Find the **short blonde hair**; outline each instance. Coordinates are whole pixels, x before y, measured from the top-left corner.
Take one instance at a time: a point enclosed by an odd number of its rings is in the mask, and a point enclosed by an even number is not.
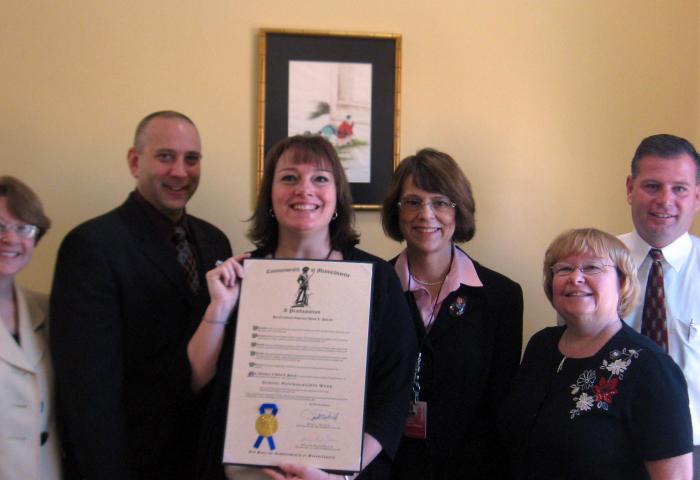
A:
[[[639,291],[639,284],[634,263],[626,246],[613,235],[594,228],[571,229],[562,233],[551,242],[545,254],[543,268],[543,287],[548,300],[553,304],[553,274],[550,267],[570,255],[590,253],[603,258],[608,257],[615,265],[620,283],[620,290],[617,311],[621,318],[630,314],[636,304]]]

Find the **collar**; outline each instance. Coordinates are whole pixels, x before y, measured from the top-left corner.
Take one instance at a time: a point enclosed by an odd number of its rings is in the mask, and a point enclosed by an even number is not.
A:
[[[39,300],[34,295],[30,294],[16,284],[14,288],[18,320],[18,329],[20,345],[13,339],[8,330],[0,326],[0,357],[17,367],[34,373],[37,366],[47,352],[45,336],[46,332],[41,328],[45,326],[46,312],[46,304],[42,307]]]
[[[465,252],[453,245],[454,253],[451,267],[443,285],[442,291],[448,293],[456,290],[463,284],[469,286],[479,287],[483,286],[477,274],[474,264]],[[400,280],[403,291],[409,291],[409,283],[411,287],[410,291],[426,290],[417,281],[409,282],[409,274],[407,255],[406,249],[404,249],[397,258],[395,265],[395,269]]]
[[[171,243],[174,232],[176,226],[182,226],[186,231],[188,239],[192,239],[192,236],[188,226],[186,210],[177,222],[173,222],[170,218],[165,215],[148,202],[136,188],[133,192],[133,196],[137,203],[144,211],[148,217],[153,223],[164,238]]]
[[[686,232],[673,242],[665,247],[660,249],[662,251],[665,261],[677,272],[679,272],[688,259],[692,248],[692,241],[689,234]],[[636,230],[629,234],[628,243],[633,260],[637,266],[640,266],[648,256],[649,250],[653,248],[644,240],[639,235]]]

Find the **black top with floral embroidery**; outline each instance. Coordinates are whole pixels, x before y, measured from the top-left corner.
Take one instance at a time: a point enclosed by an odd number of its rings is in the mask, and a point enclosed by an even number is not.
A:
[[[686,383],[682,373],[672,359],[647,338],[624,325],[595,356],[582,359],[564,358],[557,346],[565,327],[548,328],[535,334],[529,342],[518,374],[502,411],[500,429],[507,453],[511,456],[511,478],[564,479],[592,479],[611,478],[640,479],[649,478],[642,462],[674,457],[692,451],[692,435]]]

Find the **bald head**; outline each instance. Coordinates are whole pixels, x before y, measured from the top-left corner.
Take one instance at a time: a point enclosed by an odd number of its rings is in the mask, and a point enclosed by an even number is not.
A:
[[[129,149],[127,156],[129,169],[136,180],[136,188],[146,201],[173,221],[177,221],[183,215],[186,204],[197,189],[201,170],[201,146],[198,132],[191,120],[182,114],[167,111],[151,114],[141,121],[136,131],[133,147]]]
[[[163,110],[161,111],[153,112],[142,119],[137,126],[134,137],[133,148],[138,152],[142,152],[146,141],[146,130],[151,121],[157,118],[174,119],[183,121],[191,125],[196,131],[196,126],[192,120],[187,116],[179,112],[171,110]]]

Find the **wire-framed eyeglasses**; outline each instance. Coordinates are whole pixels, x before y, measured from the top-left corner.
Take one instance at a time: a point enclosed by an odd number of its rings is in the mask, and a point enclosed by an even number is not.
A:
[[[0,223],[0,237],[3,236],[9,232],[13,231],[20,237],[25,239],[29,239],[33,238],[37,235],[39,230],[37,226],[29,224],[22,224],[8,225]]]
[[[456,203],[453,202],[446,198],[434,198],[425,200],[415,197],[407,197],[396,203],[401,210],[411,213],[419,212],[426,205],[430,207],[433,212],[438,213],[446,213],[452,210],[456,207]]]
[[[579,270],[585,276],[589,277],[598,275],[604,272],[605,268],[609,267],[616,268],[615,265],[599,263],[600,262],[590,262],[575,266],[563,262],[561,263],[557,263],[550,267],[553,275],[557,277],[565,277],[571,275],[574,271]]]

